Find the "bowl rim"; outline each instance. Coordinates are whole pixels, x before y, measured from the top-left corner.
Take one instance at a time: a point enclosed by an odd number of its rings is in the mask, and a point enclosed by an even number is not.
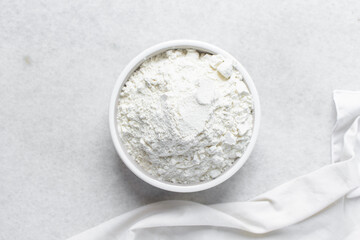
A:
[[[221,48],[205,42],[193,40],[173,40],[171,41],[162,42],[146,49],[139,54],[130,61],[123,70],[117,79],[111,96],[109,111],[109,120],[111,136],[113,143],[118,154],[121,159],[130,170],[138,177],[151,185],[164,190],[175,192],[196,192],[205,190],[216,186],[224,182],[236,173],[248,159],[255,145],[259,133],[261,113],[260,110],[260,103],[258,93],[252,79],[247,71],[237,59]],[[188,185],[184,185],[169,183],[156,179],[148,174],[129,156],[125,147],[121,142],[120,135],[117,129],[117,104],[120,91],[124,84],[135,70],[148,58],[171,49],[180,49],[184,49],[189,48],[214,54],[217,53],[233,60],[236,68],[240,71],[252,95],[254,107],[253,109],[254,117],[254,121],[253,132],[249,143],[242,157],[236,161],[233,165],[218,177],[212,180],[196,184]]]

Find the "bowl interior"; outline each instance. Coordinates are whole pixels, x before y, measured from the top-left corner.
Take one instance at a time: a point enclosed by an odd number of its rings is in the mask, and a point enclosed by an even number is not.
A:
[[[195,41],[181,41],[176,41],[166,42],[152,47],[146,50],[133,59],[126,67],[121,74],[116,83],[112,96],[110,107],[110,128],[114,144],[119,155],[130,170],[134,172],[138,177],[152,185],[169,191],[180,192],[193,192],[207,189],[217,185],[225,181],[241,168],[248,158],[254,146],[258,134],[260,119],[260,106],[257,92],[252,80],[243,66],[233,57],[225,51],[214,46],[206,43]],[[171,49],[188,49],[190,48],[201,52],[213,54],[220,54],[233,60],[236,67],[244,77],[244,81],[253,97],[254,105],[254,118],[253,133],[250,141],[242,157],[235,162],[231,167],[215,179],[195,184],[179,184],[162,181],[156,179],[145,171],[128,153],[126,148],[120,137],[120,134],[117,127],[117,106],[120,92],[128,79],[139,67],[146,59]]]

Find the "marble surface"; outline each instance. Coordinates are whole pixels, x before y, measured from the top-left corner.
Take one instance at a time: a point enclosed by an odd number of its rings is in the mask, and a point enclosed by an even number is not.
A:
[[[335,116],[332,98],[332,89],[360,89],[360,1],[354,1],[260,1],[256,0],[238,1],[189,1],[137,1],[61,1],[5,0],[0,2],[0,230],[0,240],[13,240],[64,239],[120,214],[148,203],[169,199],[186,199],[208,204],[221,202],[247,200],[280,184],[330,163],[330,136]],[[250,73],[259,91],[263,115],[259,139],[252,155],[243,168],[229,180],[213,189],[191,194],[178,194],[157,189],[141,181],[128,170],[116,154],[110,136],[108,124],[108,104],[114,83],[124,66],[143,49],[160,42],[173,39],[192,39],[205,41],[220,46],[238,58]]]

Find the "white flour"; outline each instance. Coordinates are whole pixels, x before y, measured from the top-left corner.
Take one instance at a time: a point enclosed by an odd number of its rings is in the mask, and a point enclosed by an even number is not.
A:
[[[132,75],[126,83],[121,92],[118,105],[118,128],[121,137],[129,153],[146,172],[160,180],[182,184],[192,184],[214,179],[234,164],[237,159],[241,157],[250,140],[253,126],[253,107],[252,98],[238,71],[234,68],[231,60],[225,59],[219,55],[200,54],[194,50],[171,50],[147,60]]]

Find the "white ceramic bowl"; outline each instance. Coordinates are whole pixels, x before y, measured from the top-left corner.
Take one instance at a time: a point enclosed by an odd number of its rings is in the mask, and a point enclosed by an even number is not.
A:
[[[156,187],[166,190],[176,192],[193,192],[200,191],[211,188],[223,182],[232,176],[241,168],[248,158],[254,147],[258,135],[260,122],[260,107],[258,93],[252,80],[248,73],[245,69],[235,58],[225,51],[213,45],[204,42],[189,40],[175,40],[158,44],[147,49],[135,57],[125,68],[120,75],[116,82],[111,98],[109,114],[111,136],[116,149],[121,159],[133,173],[146,182]],[[126,148],[122,142],[117,126],[117,121],[116,117],[117,111],[117,104],[120,91],[124,84],[134,71],[147,59],[162,52],[172,49],[185,49],[190,48],[203,52],[214,54],[220,54],[228,58],[233,59],[236,64],[236,68],[240,71],[244,78],[244,81],[247,85],[252,95],[254,103],[254,122],[253,133],[249,144],[242,157],[235,162],[234,165],[218,177],[213,180],[196,184],[187,185],[175,184],[158,180],[153,177],[143,170],[127,152]]]

